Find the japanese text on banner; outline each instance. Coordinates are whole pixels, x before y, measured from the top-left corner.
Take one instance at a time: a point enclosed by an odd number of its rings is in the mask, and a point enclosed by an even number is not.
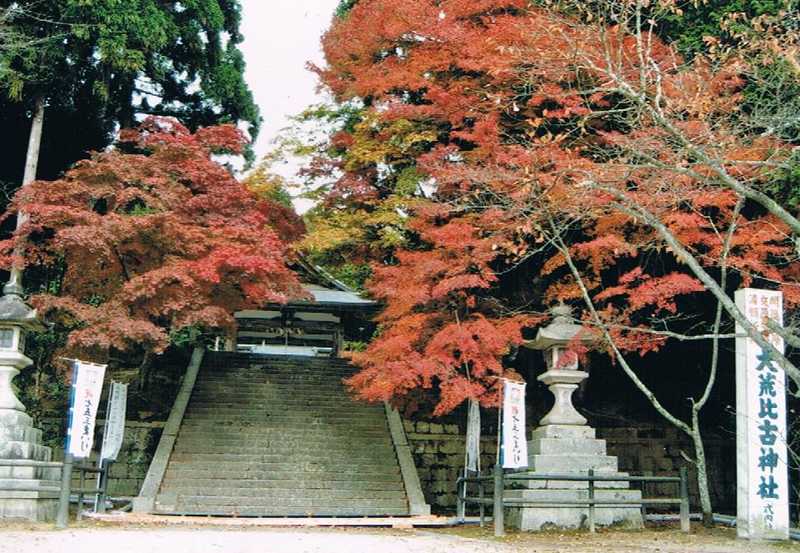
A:
[[[528,466],[528,459],[526,435],[525,394],[526,384],[504,380],[503,391],[503,415],[502,440],[503,468],[524,468]]]

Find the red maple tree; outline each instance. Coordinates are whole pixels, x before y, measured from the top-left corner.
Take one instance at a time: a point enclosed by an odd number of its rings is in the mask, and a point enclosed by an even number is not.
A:
[[[191,326],[207,329],[230,329],[233,323],[232,311],[304,296],[298,281],[284,263],[287,246],[270,226],[276,206],[256,198],[235,179],[229,170],[211,158],[215,154],[239,154],[245,142],[242,133],[230,125],[200,129],[194,135],[173,119],[150,118],[137,129],[123,131],[116,149],[96,154],[72,168],[58,181],[37,181],[19,191],[11,206],[28,217],[13,238],[0,243],[5,266],[15,263],[27,270],[29,281],[38,285],[30,300],[45,319],[68,331],[67,353],[103,361],[114,351],[142,355],[145,363],[169,344],[171,334]]]
[[[741,136],[732,117],[742,100],[744,61],[735,59],[715,70],[701,60],[689,65],[652,33],[620,24],[600,26],[521,0],[427,0],[423,1],[361,0],[322,39],[328,65],[317,72],[341,105],[362,106],[359,116],[369,127],[352,124],[352,108],[324,154],[313,162],[314,171],[342,172],[330,193],[338,205],[373,205],[391,200],[410,168],[429,182],[433,193],[420,189],[405,226],[406,242],[376,259],[370,291],[386,303],[378,339],[354,359],[364,370],[349,382],[363,398],[401,401],[422,389],[435,392],[437,414],[445,413],[470,396],[491,404],[497,375],[504,374],[501,359],[520,338],[521,313],[540,313],[559,301],[573,303],[590,326],[606,326],[617,347],[642,354],[661,348],[671,334],[654,332],[654,321],[669,321],[692,294],[704,293],[723,272],[722,293],[755,281],[781,287],[790,306],[800,302],[800,289],[790,219],[757,195],[791,151],[774,138]]]

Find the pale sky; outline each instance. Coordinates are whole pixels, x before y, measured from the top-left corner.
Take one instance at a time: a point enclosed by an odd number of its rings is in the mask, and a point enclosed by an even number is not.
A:
[[[298,113],[307,106],[320,100],[316,93],[316,76],[305,69],[306,62],[311,61],[321,64],[320,36],[329,25],[339,0],[242,0],[243,14],[241,29],[244,36],[242,47],[246,63],[246,78],[252,90],[264,120],[255,150],[259,159],[269,148],[269,144],[279,130],[288,124],[287,117]]]

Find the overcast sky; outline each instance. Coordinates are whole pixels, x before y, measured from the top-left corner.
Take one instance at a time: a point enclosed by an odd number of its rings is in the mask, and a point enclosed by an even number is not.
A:
[[[287,117],[296,114],[319,99],[316,93],[316,77],[305,68],[306,62],[311,61],[321,64],[320,36],[329,25],[339,0],[242,0],[243,14],[241,29],[244,36],[242,47],[247,65],[246,78],[254,94],[264,120],[255,150],[259,158],[269,149],[269,143],[280,129],[288,124]]]

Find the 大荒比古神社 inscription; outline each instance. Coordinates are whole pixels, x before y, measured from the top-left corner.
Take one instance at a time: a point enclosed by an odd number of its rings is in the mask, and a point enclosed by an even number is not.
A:
[[[788,539],[789,524],[786,425],[785,373],[769,350],[763,349],[737,325],[736,354],[737,450],[737,529],[739,536],[752,539]],[[767,323],[770,319],[782,327],[783,321],[782,292],[751,288],[736,291],[735,297],[737,306],[777,349],[782,352],[784,346],[782,338],[775,333],[769,333]]]

